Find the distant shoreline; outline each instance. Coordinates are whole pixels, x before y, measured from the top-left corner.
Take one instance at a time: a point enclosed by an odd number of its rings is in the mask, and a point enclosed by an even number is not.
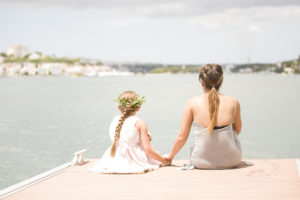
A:
[[[36,57],[30,58],[30,56],[20,57],[8,56],[3,53],[0,56],[0,77],[38,76],[66,76],[79,77],[83,76],[90,77],[117,76],[128,76],[144,74],[164,74],[168,73],[173,74],[198,73],[202,64],[193,64],[181,65],[171,64],[167,65],[163,64],[143,63],[116,63],[104,64],[100,61],[91,59],[69,58],[62,57],[62,58],[40,55],[40,57],[34,56]],[[261,73],[294,74],[300,74],[300,55],[299,58],[292,60],[275,63],[260,63],[238,64],[226,64],[222,65],[225,72],[236,73]]]

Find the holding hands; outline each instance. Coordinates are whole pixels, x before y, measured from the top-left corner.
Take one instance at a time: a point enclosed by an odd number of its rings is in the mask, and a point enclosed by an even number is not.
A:
[[[169,156],[169,154],[167,154],[163,156],[166,161],[165,166],[171,166],[172,162],[172,160]]]
[[[171,166],[172,162],[172,160],[169,155],[170,154],[167,154],[163,156],[164,161],[162,163],[166,166]],[[148,131],[147,133],[147,137],[149,141],[150,143],[152,139],[152,134]]]

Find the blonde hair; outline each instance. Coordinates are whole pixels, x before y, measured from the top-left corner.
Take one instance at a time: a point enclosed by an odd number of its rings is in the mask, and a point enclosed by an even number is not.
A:
[[[116,148],[116,144],[118,140],[120,137],[120,133],[124,122],[127,117],[139,107],[135,107],[137,106],[133,104],[119,105],[120,110],[121,108],[122,114],[116,127],[115,132],[114,139],[113,143],[111,147],[111,151],[110,153],[113,158],[115,156]],[[119,95],[118,99],[124,102],[124,101],[128,102],[132,102],[132,101],[137,99],[138,97],[138,96],[135,92],[131,91],[126,91]]]
[[[200,70],[199,77],[199,81],[202,81],[204,85],[209,91],[208,99],[209,103],[209,108],[210,124],[208,128],[208,132],[211,134],[217,121],[220,100],[219,98],[218,91],[222,83],[223,79],[223,71],[221,66],[216,64],[205,64]]]

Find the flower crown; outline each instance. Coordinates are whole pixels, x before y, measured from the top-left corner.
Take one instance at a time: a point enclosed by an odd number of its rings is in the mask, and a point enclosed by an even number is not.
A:
[[[135,98],[137,99],[130,99],[128,100],[124,98],[120,99],[120,95],[113,101],[116,101],[119,105],[119,106],[124,108],[128,106],[132,107],[137,108],[142,105],[142,104],[146,102],[145,100],[145,96],[139,96],[139,95]]]

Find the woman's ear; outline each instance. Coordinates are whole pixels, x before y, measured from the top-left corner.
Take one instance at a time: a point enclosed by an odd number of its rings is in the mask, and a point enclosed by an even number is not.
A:
[[[203,81],[200,81],[202,86],[203,88],[204,86],[204,85]]]

